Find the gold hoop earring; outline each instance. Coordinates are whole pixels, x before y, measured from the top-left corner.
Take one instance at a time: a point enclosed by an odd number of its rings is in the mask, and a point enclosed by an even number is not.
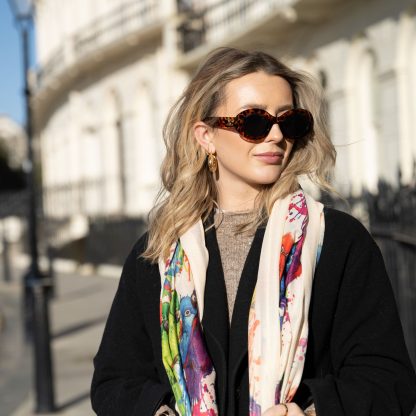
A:
[[[209,153],[208,156],[208,167],[210,171],[210,172],[214,173],[217,171],[218,165],[217,158],[214,153]]]

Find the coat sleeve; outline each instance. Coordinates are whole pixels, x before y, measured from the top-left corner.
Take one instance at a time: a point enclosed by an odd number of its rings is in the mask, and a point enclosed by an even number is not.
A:
[[[137,256],[143,249],[143,237],[136,244],[125,261],[119,284],[107,321],[99,349],[94,359],[94,372],[91,387],[91,401],[93,409],[98,416],[153,416],[170,391],[170,387],[160,383],[154,364],[154,358],[150,340],[145,328],[143,316],[141,312],[140,301],[137,291]]]
[[[405,344],[401,325],[391,286],[380,251],[372,238],[360,224],[359,229],[349,248],[339,292],[336,310],[334,318],[330,344],[330,351],[333,370],[332,374],[317,378],[305,380],[312,394],[317,416],[379,416],[384,415],[395,416],[410,415],[416,400],[416,377]]]

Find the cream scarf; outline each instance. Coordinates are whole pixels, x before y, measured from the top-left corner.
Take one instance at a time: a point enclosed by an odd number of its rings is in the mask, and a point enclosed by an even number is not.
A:
[[[313,277],[323,238],[324,228],[323,206],[300,190],[275,202],[267,224],[262,245],[257,280],[249,315],[248,335],[250,416],[258,416],[274,405],[291,401],[301,380],[308,338],[308,315]],[[162,358],[176,401],[176,410],[182,416],[217,416],[218,412],[215,396],[215,370],[206,349],[201,323],[204,311],[204,289],[209,258],[205,243],[205,233],[201,219],[186,231],[171,247],[168,259],[158,259],[161,281],[161,294],[160,315],[162,346]]]

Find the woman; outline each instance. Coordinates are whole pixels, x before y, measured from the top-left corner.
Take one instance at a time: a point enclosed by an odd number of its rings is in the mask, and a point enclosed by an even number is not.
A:
[[[149,232],[139,239],[126,260],[99,350],[94,360],[95,369],[91,392],[92,405],[98,415],[235,415],[266,416],[295,415],[342,416],[409,415],[416,400],[416,380],[406,349],[390,285],[379,250],[365,229],[353,217],[322,206],[302,191],[298,181],[299,175],[307,175],[323,189],[330,189],[327,179],[335,160],[335,151],[328,137],[321,98],[308,77],[292,70],[265,53],[223,48],[213,52],[197,73],[169,115],[164,131],[167,152],[162,168],[163,189],[149,225]]]

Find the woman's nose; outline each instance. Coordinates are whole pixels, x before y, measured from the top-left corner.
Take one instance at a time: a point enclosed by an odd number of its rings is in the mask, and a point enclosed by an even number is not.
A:
[[[274,124],[273,124],[270,130],[268,135],[266,136],[265,141],[275,141],[277,142],[281,141],[284,137],[282,132],[278,124],[276,123]]]

